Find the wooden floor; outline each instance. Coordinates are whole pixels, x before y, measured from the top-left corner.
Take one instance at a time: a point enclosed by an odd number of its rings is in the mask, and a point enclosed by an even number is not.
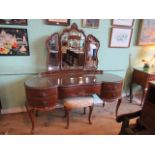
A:
[[[40,112],[38,117],[36,118],[35,125],[35,134],[38,135],[117,135],[119,132],[121,124],[119,124],[115,121],[115,117],[114,113],[116,104],[114,103],[107,103],[104,108],[102,105],[96,105],[94,108],[92,116],[92,125],[88,125],[88,114],[84,115],[82,113],[82,109],[75,110],[71,112],[70,128],[65,130],[66,120],[65,118],[63,118],[64,113],[63,109],[57,109],[53,111],[49,112]],[[11,135],[27,135],[31,134],[31,123],[27,113],[20,113],[16,114],[9,114],[1,115],[0,120],[0,132]],[[128,102],[125,97],[122,102],[119,113],[124,113],[128,112],[135,111],[141,108],[142,107],[138,105],[133,103],[133,104],[128,103]]]

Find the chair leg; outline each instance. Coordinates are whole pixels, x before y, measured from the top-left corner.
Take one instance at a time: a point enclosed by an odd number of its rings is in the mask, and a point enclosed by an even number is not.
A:
[[[125,118],[122,123],[121,130],[120,129],[119,135],[126,135],[127,133],[126,134],[126,129],[129,125],[129,119],[127,118]]]
[[[91,119],[92,112],[93,110],[93,106],[89,106],[89,117],[88,118],[89,124],[92,124]]]
[[[69,129],[70,117],[70,112],[69,114],[70,110],[68,109],[66,109],[67,122],[67,124],[65,128],[68,129]]]
[[[118,110],[120,106],[122,99],[121,97],[120,99],[118,99],[115,112],[115,113],[116,118],[118,114]]]

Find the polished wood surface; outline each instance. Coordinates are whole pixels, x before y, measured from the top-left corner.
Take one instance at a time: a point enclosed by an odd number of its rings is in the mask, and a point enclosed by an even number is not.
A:
[[[145,68],[134,68],[131,82],[130,87],[130,104],[132,101],[133,97],[133,93],[132,88],[133,84],[137,84],[141,86],[143,91],[142,99],[141,100],[141,104],[142,104],[146,95],[147,90],[148,86],[148,82],[154,80],[155,80],[155,68],[143,69]]]
[[[96,75],[90,74],[83,74],[79,75],[73,74],[69,74],[63,75],[63,77],[58,74],[53,74],[36,76],[32,78],[27,80],[25,83],[26,87],[32,88],[35,89],[40,89],[55,88],[59,90],[57,91],[64,89],[69,88],[72,93],[76,95],[80,89],[84,94],[83,95],[85,95],[91,93],[91,94],[96,92],[101,94],[101,88],[104,83],[115,85],[114,84],[122,83],[123,79],[120,77],[116,75],[111,74],[107,74],[103,73],[105,74],[94,74]],[[109,86],[108,88],[112,90],[117,90],[113,88],[115,87],[113,86]],[[80,91],[79,93],[82,95],[82,93]],[[75,91],[73,91],[74,89],[75,87]],[[105,91],[104,89],[103,91]],[[83,88],[85,89],[82,89]]]

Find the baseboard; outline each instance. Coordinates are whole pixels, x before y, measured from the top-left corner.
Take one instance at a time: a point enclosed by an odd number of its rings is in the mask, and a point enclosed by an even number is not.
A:
[[[23,107],[18,107],[6,109],[2,109],[1,113],[4,114],[15,113],[26,112],[26,110],[25,106]]]

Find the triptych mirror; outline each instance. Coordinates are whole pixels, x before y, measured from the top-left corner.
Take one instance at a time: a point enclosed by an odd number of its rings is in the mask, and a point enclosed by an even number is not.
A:
[[[48,71],[56,70],[75,69],[86,69],[90,70],[94,68],[94,67],[97,68],[98,62],[98,52],[100,45],[100,43],[97,38],[90,34],[86,36],[83,30],[78,29],[78,26],[74,23],[73,23],[70,28],[68,28],[64,29],[62,33],[55,33],[50,36],[46,41],[46,46],[48,51],[48,55],[47,60]]]

